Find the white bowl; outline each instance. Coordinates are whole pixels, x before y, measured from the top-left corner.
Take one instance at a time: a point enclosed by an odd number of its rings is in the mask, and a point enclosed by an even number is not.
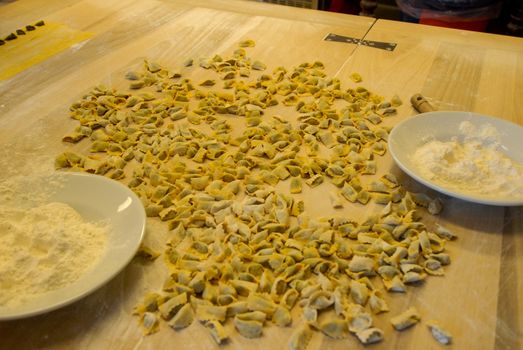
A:
[[[101,176],[83,173],[63,172],[48,178],[41,178],[38,182],[47,187],[51,193],[49,201],[66,203],[76,210],[85,220],[90,221],[104,220],[110,224],[108,233],[106,249],[100,252],[101,256],[97,264],[75,282],[62,288],[38,296],[19,306],[13,307],[0,307],[0,320],[9,320],[32,316],[53,310],[69,304],[87,295],[103,285],[117,275],[131,260],[140,246],[145,230],[146,215],[142,204],[138,197],[126,186],[114,180]]]
[[[514,206],[523,205],[523,195],[513,196],[497,194],[486,195],[463,192],[440,185],[423,176],[412,161],[411,157],[417,149],[426,142],[427,138],[431,137],[436,140],[443,141],[448,141],[459,135],[459,126],[463,121],[467,121],[478,127],[483,124],[489,123],[495,127],[499,133],[499,140],[504,153],[518,163],[523,164],[523,127],[501,119],[468,112],[459,112],[440,111],[420,114],[403,121],[393,128],[389,136],[388,145],[391,155],[400,168],[419,182],[439,192],[471,202],[501,206]],[[521,180],[523,185],[523,177]]]

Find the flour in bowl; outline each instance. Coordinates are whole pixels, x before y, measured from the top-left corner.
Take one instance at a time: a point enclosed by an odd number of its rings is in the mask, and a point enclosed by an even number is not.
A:
[[[29,207],[25,201],[19,201],[24,196],[11,196],[12,192],[4,187],[0,194],[0,199],[5,199],[0,206],[0,307],[15,307],[44,293],[53,291],[66,286],[76,281],[96,265],[105,250],[107,239],[108,225],[85,221],[80,214],[67,204],[55,202],[32,203]]]
[[[447,141],[431,139],[417,149],[411,159],[423,177],[449,189],[467,193],[488,196],[523,196],[523,165],[506,156],[501,150],[498,132],[494,126],[488,123],[476,126],[465,120],[459,127],[459,136]]]

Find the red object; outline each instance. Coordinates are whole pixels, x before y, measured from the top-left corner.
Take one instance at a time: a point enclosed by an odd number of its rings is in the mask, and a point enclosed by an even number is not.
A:
[[[468,30],[472,31],[485,32],[487,25],[489,21],[488,19],[477,18],[467,19],[456,17],[444,17],[444,16],[436,18],[424,16],[422,12],[419,21],[420,24],[459,29]]]
[[[359,0],[331,0],[330,4],[327,10],[333,12],[343,13],[350,14],[358,14],[360,10],[359,9]]]

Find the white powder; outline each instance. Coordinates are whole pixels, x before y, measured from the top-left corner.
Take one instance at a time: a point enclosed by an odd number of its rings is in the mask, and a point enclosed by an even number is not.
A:
[[[41,294],[61,288],[74,282],[95,265],[103,254],[107,239],[107,225],[87,222],[68,204],[46,201],[47,196],[43,190],[39,193],[30,187],[24,189],[20,182],[27,184],[31,179],[25,178],[0,185],[0,213],[0,307],[14,307]]]
[[[499,142],[499,134],[495,127],[490,124],[483,124],[478,127],[467,121],[463,121],[459,127],[460,135],[449,141],[429,140],[416,150],[412,158],[413,162],[420,172],[422,176],[449,189],[472,194],[487,196],[523,196],[523,165],[506,156],[501,150],[501,146]]]

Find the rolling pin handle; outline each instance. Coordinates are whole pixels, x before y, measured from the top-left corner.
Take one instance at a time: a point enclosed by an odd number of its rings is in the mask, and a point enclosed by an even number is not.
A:
[[[424,96],[418,93],[412,96],[410,101],[412,105],[418,112],[423,113],[434,111],[436,110],[425,98]]]

